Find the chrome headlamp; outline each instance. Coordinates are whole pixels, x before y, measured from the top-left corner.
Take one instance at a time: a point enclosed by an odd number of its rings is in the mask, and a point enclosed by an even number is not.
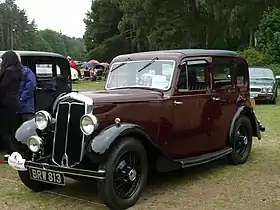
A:
[[[81,117],[80,124],[80,128],[84,135],[88,135],[87,136],[92,134],[94,130],[96,130],[98,126],[98,120],[95,115],[90,114],[86,114]]]
[[[38,136],[31,136],[28,141],[27,144],[27,145],[31,152],[32,151],[33,153],[37,153],[42,149],[43,145],[43,140]]]
[[[35,115],[35,124],[36,126],[39,130],[43,130],[47,128],[51,122],[52,118],[50,114],[46,111],[38,111]]]
[[[268,87],[270,88],[267,88],[267,92],[271,93],[272,91],[272,87]]]
[[[263,93],[267,93],[268,92],[268,88],[262,88],[261,92]]]

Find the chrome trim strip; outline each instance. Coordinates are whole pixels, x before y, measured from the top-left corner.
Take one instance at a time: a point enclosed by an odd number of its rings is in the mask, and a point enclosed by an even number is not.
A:
[[[67,102],[62,102],[59,104],[68,104],[69,110],[68,108],[67,123],[65,140],[64,153],[64,154],[61,161],[61,166],[69,167],[68,162],[68,157],[66,153],[67,149],[68,141],[68,137],[69,125],[70,117],[71,107],[71,103]],[[66,164],[65,162],[66,165],[64,165],[63,161],[66,160]]]
[[[84,151],[85,143],[85,134],[83,134],[82,141],[81,150],[82,148],[82,150],[80,154],[80,163],[82,160]],[[89,106],[85,105],[85,113],[83,114],[88,114],[87,111],[88,111],[88,107]]]
[[[70,175],[74,175],[84,177],[99,179],[105,179],[105,175],[104,177],[102,177],[91,175],[82,174],[83,172],[86,173],[92,173],[93,171],[78,169],[74,169],[73,172],[66,171],[63,171],[63,167],[52,166],[56,168],[55,169],[51,169],[45,168],[43,164],[42,165],[41,163],[42,167],[34,166],[27,164],[30,162],[26,162],[26,167],[27,169],[32,168],[36,169],[45,170],[52,172],[57,172]],[[103,174],[106,172],[102,170],[97,170],[99,171],[94,171],[94,173],[98,173]],[[66,168],[64,169],[68,169],[70,168]],[[51,165],[46,164],[49,166]],[[75,172],[76,170],[76,174]],[[80,172],[82,173],[79,173]]]
[[[60,164],[59,165],[56,161],[55,163],[54,156],[55,148],[56,136],[57,128],[57,124],[56,122],[55,127],[54,135],[53,142],[52,157],[52,159],[53,163],[54,163],[59,166]],[[56,119],[57,121],[59,110],[59,104],[58,102],[58,106],[56,114]]]
[[[89,106],[93,107],[93,100],[91,98],[79,93],[75,92],[70,92],[72,93],[66,94],[66,95],[61,97],[60,100],[61,102],[68,99],[72,99],[85,103],[85,104],[88,108]],[[89,111],[92,112],[92,110],[87,110],[88,113]]]

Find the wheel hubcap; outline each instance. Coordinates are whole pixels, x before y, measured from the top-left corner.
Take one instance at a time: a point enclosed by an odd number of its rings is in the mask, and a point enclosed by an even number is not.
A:
[[[129,171],[131,172],[128,173],[129,180],[133,182],[133,180],[134,182],[137,176],[137,172],[133,169]]]
[[[248,139],[247,136],[244,136],[243,139],[245,145],[249,144],[248,143]]]

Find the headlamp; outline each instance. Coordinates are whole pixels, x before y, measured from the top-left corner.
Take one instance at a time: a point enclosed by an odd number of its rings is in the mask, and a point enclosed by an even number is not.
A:
[[[89,114],[85,114],[87,115],[82,116],[80,122],[80,128],[82,132],[86,135],[87,135],[87,136],[92,134],[94,130],[96,130],[98,126],[98,120],[95,115]]]
[[[52,117],[51,116],[47,111],[40,111],[35,114],[35,122],[36,126],[39,130],[43,130],[47,128],[51,122]]]

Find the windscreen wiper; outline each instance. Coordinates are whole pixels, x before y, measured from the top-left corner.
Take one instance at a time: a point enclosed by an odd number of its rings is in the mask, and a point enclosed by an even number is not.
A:
[[[153,64],[157,59],[158,61],[158,57],[156,57],[153,59],[148,63],[140,69],[137,71],[140,72],[145,69],[149,66]]]
[[[128,57],[126,60],[111,70],[110,72],[112,72],[123,66],[127,64],[127,61],[131,61],[130,57],[129,59]]]
[[[154,91],[161,93],[162,97],[163,95],[163,91],[160,89],[151,87],[143,86],[129,86],[125,87],[120,87],[114,88],[114,90],[123,89],[142,89]]]

